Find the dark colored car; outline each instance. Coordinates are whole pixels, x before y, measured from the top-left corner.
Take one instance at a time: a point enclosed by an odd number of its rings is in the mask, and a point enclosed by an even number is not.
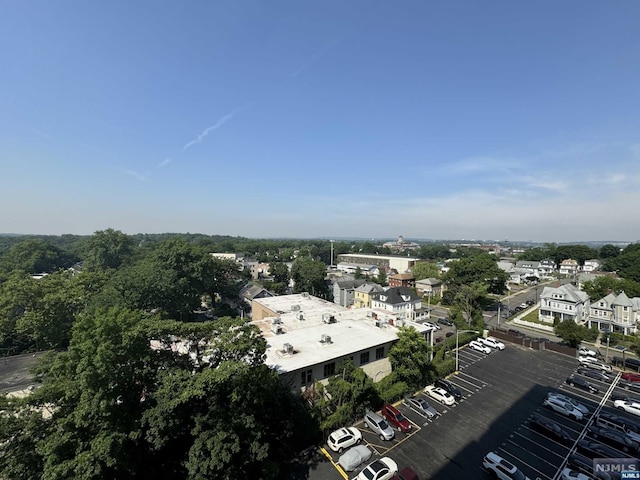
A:
[[[395,426],[396,428],[404,433],[409,433],[412,429],[412,425],[402,414],[399,410],[390,404],[385,404],[382,408],[381,412],[382,414],[390,424]]]
[[[462,393],[459,388],[449,381],[444,379],[440,379],[435,382],[435,386],[443,389],[451,395],[452,395],[457,403],[462,397]]]
[[[625,452],[638,453],[639,444],[624,433],[605,427],[599,427],[595,425],[591,425],[588,429],[588,433],[592,438],[597,439]]]
[[[577,373],[581,375],[605,382],[612,381],[610,376],[601,371],[581,367],[577,369]]]
[[[618,384],[618,387],[623,388],[629,391],[640,393],[640,382],[637,382],[625,380],[621,379]]]
[[[554,438],[563,443],[572,443],[572,437],[555,422],[543,416],[537,414],[533,414],[530,420],[530,424],[532,428],[545,435]]]
[[[590,392],[591,393],[598,393],[599,389],[592,384],[586,380],[579,377],[572,376],[566,379],[566,383],[571,386],[577,387]]]
[[[447,332],[445,335],[447,338],[452,336],[454,333],[452,332]]]
[[[446,318],[442,318],[438,319],[438,323],[444,325],[449,326],[453,326],[453,322],[448,318],[444,317]]]
[[[590,458],[616,458],[620,455],[615,449],[605,445],[598,442],[593,442],[586,439],[578,440],[577,450],[586,456]]]
[[[419,480],[417,473],[410,468],[409,467],[405,467],[395,474],[391,479],[392,480]]]
[[[611,362],[618,366],[623,366],[633,370],[640,371],[640,360],[633,358],[629,358],[614,357]]]
[[[611,397],[612,402],[613,401],[617,400],[621,400],[633,403],[640,403],[640,398],[628,396],[627,394],[619,394],[614,392]]]

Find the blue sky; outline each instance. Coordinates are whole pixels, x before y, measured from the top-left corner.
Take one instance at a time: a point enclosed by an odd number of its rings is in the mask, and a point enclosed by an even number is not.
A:
[[[640,241],[640,2],[633,0],[612,2],[581,1],[320,1],[101,1],[4,1],[0,10],[0,232],[86,235],[110,227],[129,233],[186,232],[255,237],[372,237],[501,239],[558,242],[585,240]]]

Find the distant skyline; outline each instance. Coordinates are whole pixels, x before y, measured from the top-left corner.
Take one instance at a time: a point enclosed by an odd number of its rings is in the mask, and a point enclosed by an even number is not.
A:
[[[371,238],[512,240],[537,242],[640,241],[640,28],[640,2],[548,1],[522,3],[503,0],[440,2],[325,1],[319,2],[274,1],[98,2],[5,2],[0,11],[0,151],[0,231],[27,234],[82,234],[112,228],[128,233],[187,232],[255,238]]]

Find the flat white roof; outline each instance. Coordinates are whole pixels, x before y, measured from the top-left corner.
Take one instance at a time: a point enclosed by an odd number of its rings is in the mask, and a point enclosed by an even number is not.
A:
[[[306,294],[295,294],[254,300],[273,311],[279,312],[278,316],[283,333],[273,333],[272,328],[275,316],[252,322],[260,328],[267,341],[266,364],[277,369],[280,374],[324,363],[392,342],[397,339],[397,326],[389,324],[385,320],[396,318],[389,312],[370,308],[350,309]],[[426,332],[428,328],[413,322],[406,322],[405,325],[411,325],[419,331]],[[284,353],[284,343],[291,344],[295,353],[289,354]],[[331,343],[320,342],[323,335],[330,335]],[[325,323],[324,319],[330,316],[335,318],[335,323]],[[383,326],[376,326],[375,313]]]
[[[356,258],[360,258],[383,259],[400,259],[412,261],[417,261],[421,259],[418,257],[413,257],[398,255],[386,255],[364,254],[339,254],[339,257]]]

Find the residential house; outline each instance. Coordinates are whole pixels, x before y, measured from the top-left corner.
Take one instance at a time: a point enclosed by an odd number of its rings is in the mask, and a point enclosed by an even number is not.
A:
[[[521,261],[517,261],[514,268],[514,272],[518,273],[522,281],[527,281],[533,277],[539,280],[540,276],[539,266],[540,268],[540,262],[536,261],[523,260]]]
[[[418,294],[427,297],[436,297],[441,298],[443,290],[442,287],[442,281],[438,279],[434,278],[428,278],[424,279],[415,281],[415,287]]]
[[[572,259],[565,259],[560,263],[559,271],[560,275],[567,276],[575,276],[579,269],[579,265],[577,261]]]
[[[411,273],[396,273],[388,276],[387,281],[389,287],[407,287],[411,288],[415,287],[415,276]]]
[[[354,305],[355,292],[356,288],[366,283],[366,279],[356,279],[352,280],[335,280],[332,286],[334,303],[335,303],[344,307],[350,307]]]
[[[596,326],[599,330],[615,332],[625,334],[634,334],[638,332],[638,325],[640,322],[640,298],[636,297],[630,298],[623,292],[617,295],[611,293],[591,305],[588,322],[589,327]]]
[[[385,289],[381,285],[374,283],[365,283],[355,289],[354,296],[354,301],[353,306],[356,308],[367,308],[371,307],[371,295],[377,293],[383,292]]]
[[[587,260],[585,261],[583,266],[582,267],[582,271],[586,273],[594,272],[600,268],[600,261],[596,259],[590,259],[592,260]]]
[[[544,259],[539,262],[538,270],[542,278],[551,277],[555,272],[557,267],[555,262],[551,259]]]
[[[428,312],[427,308],[423,308],[421,297],[417,295],[413,289],[406,287],[395,287],[387,289],[383,292],[371,295],[371,308],[375,310],[379,310],[390,314],[398,319],[405,320],[423,320],[428,318]]]
[[[590,306],[590,300],[587,294],[571,284],[565,284],[558,287],[545,286],[540,297],[539,320],[545,322],[552,323],[556,320],[560,321],[571,320],[583,325],[587,320],[589,316]]]

